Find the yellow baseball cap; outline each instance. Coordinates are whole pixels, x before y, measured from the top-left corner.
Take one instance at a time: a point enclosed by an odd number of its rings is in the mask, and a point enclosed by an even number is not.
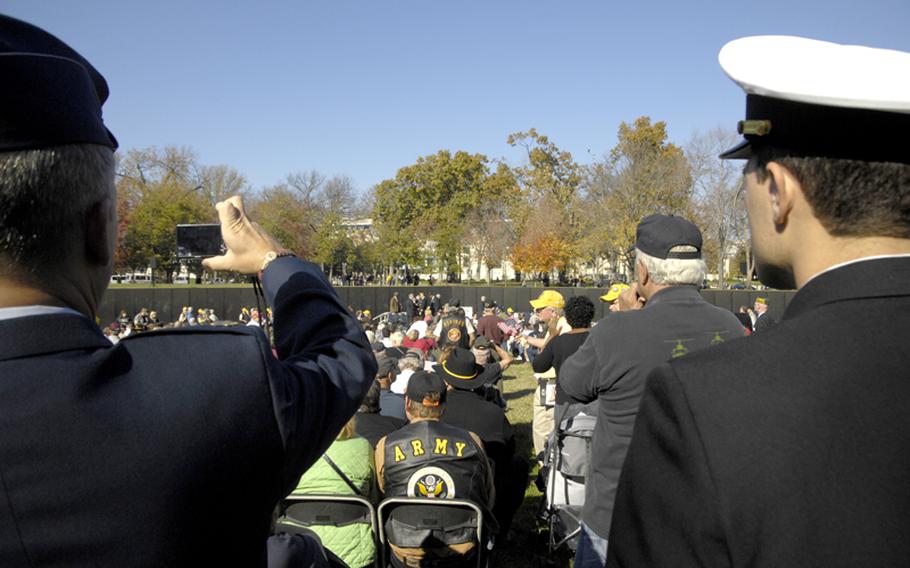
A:
[[[629,289],[631,287],[624,283],[617,283],[612,285],[606,294],[600,297],[601,301],[606,302],[612,302],[618,299],[618,298],[624,291]]]
[[[558,292],[554,290],[544,290],[536,300],[531,300],[530,303],[533,308],[538,309],[547,307],[558,308],[562,308],[566,305],[563,296]]]

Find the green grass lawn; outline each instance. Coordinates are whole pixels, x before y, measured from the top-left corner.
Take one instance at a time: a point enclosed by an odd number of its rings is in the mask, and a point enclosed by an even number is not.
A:
[[[552,565],[548,560],[547,535],[537,519],[542,496],[532,481],[526,489],[524,502],[513,520],[513,529],[516,534],[516,542],[507,548],[497,552],[496,567],[518,568],[539,567]],[[531,422],[532,422],[532,398],[537,386],[530,364],[525,363],[511,366],[504,374],[503,389],[508,405],[507,415],[515,431],[517,451],[533,464],[531,479],[536,478],[538,468],[533,449]]]

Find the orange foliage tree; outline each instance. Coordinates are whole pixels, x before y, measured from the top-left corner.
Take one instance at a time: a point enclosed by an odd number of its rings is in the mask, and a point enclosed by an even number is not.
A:
[[[571,243],[552,230],[522,240],[513,247],[509,258],[515,270],[525,273],[547,273],[553,270],[563,270],[569,265],[575,254],[574,248]]]

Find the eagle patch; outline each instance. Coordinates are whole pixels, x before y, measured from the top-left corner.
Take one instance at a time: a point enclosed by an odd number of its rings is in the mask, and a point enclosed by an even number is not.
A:
[[[410,476],[407,485],[407,493],[408,497],[419,497],[437,499],[452,499],[456,497],[455,492],[454,482],[450,474],[438,467],[431,466],[422,468]]]

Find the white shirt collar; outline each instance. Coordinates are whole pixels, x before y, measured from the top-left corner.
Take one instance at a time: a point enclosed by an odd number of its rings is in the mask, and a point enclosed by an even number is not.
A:
[[[61,307],[38,305],[33,305],[29,306],[21,306],[4,308],[0,308],[0,320],[5,320],[39,315],[58,314],[70,314],[84,317],[82,314],[68,307]]]
[[[812,280],[825,273],[856,263],[874,260],[893,258],[910,258],[910,254],[888,254],[884,255],[878,255],[870,256],[854,259],[833,265],[815,274],[809,278],[803,283],[803,287]]]

